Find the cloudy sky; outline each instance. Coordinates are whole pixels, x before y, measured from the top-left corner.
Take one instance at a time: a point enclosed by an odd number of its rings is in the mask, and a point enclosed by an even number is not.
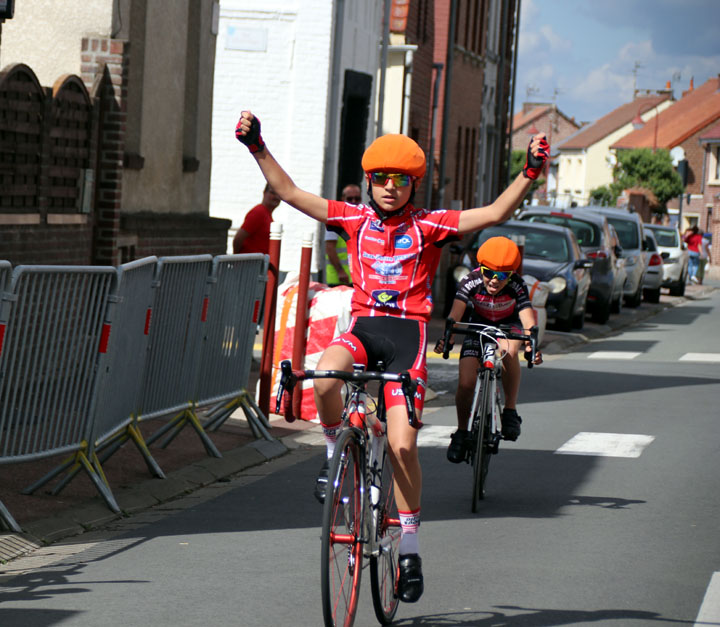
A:
[[[524,102],[555,102],[563,113],[580,121],[593,121],[632,99],[634,80],[638,89],[661,89],[671,80],[676,99],[687,89],[692,77],[696,87],[720,73],[720,0],[521,0],[520,41],[514,110],[519,110]]]

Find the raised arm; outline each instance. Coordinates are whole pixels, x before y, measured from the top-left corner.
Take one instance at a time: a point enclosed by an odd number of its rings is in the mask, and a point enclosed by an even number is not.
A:
[[[307,215],[324,223],[327,219],[327,201],[321,197],[299,188],[270,153],[264,142],[260,133],[260,121],[249,111],[243,111],[236,127],[236,136],[239,141],[247,146],[259,166],[264,177],[278,196],[285,202]]]
[[[485,207],[464,210],[460,215],[459,224],[459,234],[463,234],[481,229],[507,220],[513,212],[521,203],[533,181],[538,178],[549,156],[550,148],[544,133],[540,133],[533,137],[528,147],[526,163],[522,171],[510,185],[493,203]]]

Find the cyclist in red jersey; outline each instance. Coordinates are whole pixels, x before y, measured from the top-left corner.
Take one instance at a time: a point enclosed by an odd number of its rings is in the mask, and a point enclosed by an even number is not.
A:
[[[316,368],[351,371],[353,363],[364,363],[372,369],[378,360],[383,361],[388,372],[410,371],[419,384],[415,401],[419,417],[422,411],[426,381],[427,322],[432,312],[431,285],[439,262],[441,245],[462,235],[506,220],[522,201],[533,179],[538,177],[549,155],[549,147],[544,134],[535,135],[529,144],[524,170],[493,203],[485,207],[459,211],[418,209],[412,204],[415,190],[425,173],[426,161],[424,152],[413,140],[403,135],[387,135],[377,138],[366,150],[362,159],[370,200],[367,204],[353,205],[323,198],[299,188],[267,149],[260,133],[260,122],[250,111],[243,111],[235,130],[237,139],[248,147],[267,181],[283,201],[338,232],[348,243],[353,284],[352,319],[349,329],[331,343],[320,358]],[[399,552],[398,597],[405,602],[416,602],[422,594],[424,587],[418,540],[422,477],[417,448],[417,430],[409,425],[402,392],[389,384],[386,388],[388,442],[395,476],[395,496],[402,528]],[[320,379],[314,382],[314,394],[327,444],[327,459],[332,456],[343,405],[340,380]],[[315,494],[319,501],[324,501],[329,463],[326,459],[316,482]]]

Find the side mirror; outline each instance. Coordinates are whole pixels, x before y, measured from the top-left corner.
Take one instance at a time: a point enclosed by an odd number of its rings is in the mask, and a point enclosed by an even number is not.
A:
[[[615,245],[613,248],[615,254],[618,258],[622,257],[622,249],[619,245]]]
[[[594,266],[594,261],[590,259],[584,258],[575,261],[574,265],[575,269],[590,269]]]
[[[668,259],[670,257],[670,253],[666,251],[662,252],[661,251],[661,256],[663,259],[664,260]]]

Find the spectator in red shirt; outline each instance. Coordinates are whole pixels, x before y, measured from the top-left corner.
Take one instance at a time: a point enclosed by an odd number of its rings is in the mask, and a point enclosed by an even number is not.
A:
[[[269,249],[269,243],[270,225],[272,221],[272,212],[279,205],[280,199],[268,183],[264,189],[262,203],[255,206],[247,214],[242,225],[238,230],[233,240],[233,254],[258,253],[268,254]]]
[[[702,234],[699,233],[699,229],[697,225],[694,225],[684,233],[683,238],[687,245],[689,256],[689,267],[688,269],[690,281],[697,284],[699,280],[697,276],[699,264],[701,243],[702,241]]]

